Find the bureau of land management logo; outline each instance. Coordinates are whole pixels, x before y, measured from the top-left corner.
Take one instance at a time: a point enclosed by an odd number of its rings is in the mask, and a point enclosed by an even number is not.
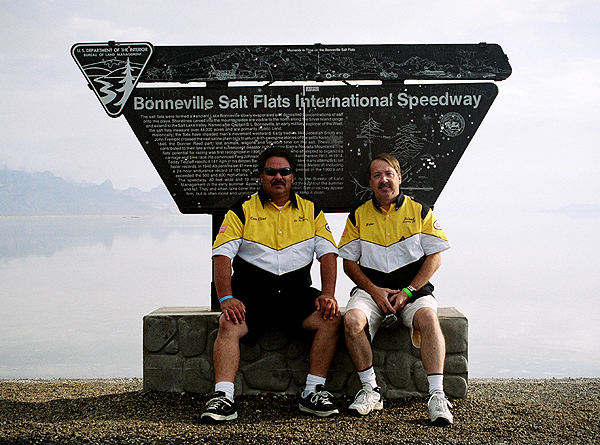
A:
[[[440,120],[440,128],[442,132],[446,135],[450,137],[455,137],[461,134],[465,127],[465,121],[463,117],[458,113],[454,112],[450,112],[443,115]]]
[[[75,44],[71,49],[72,56],[106,111],[112,117],[119,117],[149,60],[153,52],[153,46],[148,42],[132,43],[123,43],[109,42],[107,43],[87,43]]]

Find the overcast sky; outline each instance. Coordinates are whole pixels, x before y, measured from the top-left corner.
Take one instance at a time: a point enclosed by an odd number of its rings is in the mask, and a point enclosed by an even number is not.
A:
[[[436,204],[436,212],[453,244],[438,275],[454,304],[474,318],[483,310],[499,310],[506,298],[530,303],[513,305],[513,309],[530,311],[533,320],[542,306],[564,309],[566,300],[575,307],[562,315],[584,318],[567,326],[587,338],[583,352],[600,348],[585,327],[597,329],[599,279],[597,269],[600,200],[598,172],[600,168],[598,111],[600,105],[600,4],[595,0],[377,1],[244,1],[236,0],[159,2],[43,0],[0,1],[0,167],[34,172],[48,170],[65,178],[96,183],[111,179],[115,188],[136,187],[146,191],[162,182],[124,118],[108,117],[69,54],[74,43],[117,41],[148,41],[155,45],[253,45],[268,44],[499,43],[509,58],[514,74],[498,84],[499,94]],[[561,314],[554,312],[538,323],[523,328],[526,336],[535,328],[552,336],[553,328],[548,322]],[[490,303],[477,306],[471,302],[481,297]],[[335,219],[336,238],[344,221]],[[510,318],[510,311],[498,313]]]
[[[460,187],[455,193],[476,192],[478,200],[488,196],[520,195],[519,199],[547,208],[558,208],[570,203],[599,205],[600,199],[594,189],[600,156],[595,148],[599,133],[597,112],[600,96],[600,5],[594,1],[397,1],[277,1],[161,2],[97,1],[93,2],[25,0],[17,2],[1,0],[0,33],[3,43],[0,53],[1,120],[0,166],[31,171],[50,170],[59,176],[98,183],[110,178],[116,188],[136,187],[147,190],[161,182],[124,118],[109,119],[69,54],[74,42],[148,41],[156,45],[226,45],[289,44],[476,43],[483,41],[500,44],[513,66],[513,75],[499,84],[499,94],[448,186]],[[475,191],[469,187],[482,183]]]

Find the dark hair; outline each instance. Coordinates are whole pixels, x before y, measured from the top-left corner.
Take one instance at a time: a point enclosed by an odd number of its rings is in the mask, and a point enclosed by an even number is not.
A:
[[[267,160],[272,157],[281,157],[286,159],[290,165],[293,172],[297,171],[296,170],[297,162],[295,157],[288,149],[281,145],[272,145],[262,152],[259,156],[257,160],[257,165],[259,173],[263,171]]]
[[[376,156],[368,163],[366,171],[368,180],[372,179],[371,178],[371,167],[372,163],[376,160],[381,160],[387,162],[391,167],[395,169],[399,177],[401,177],[401,171],[400,164],[397,158],[392,155],[388,153],[381,153]]]

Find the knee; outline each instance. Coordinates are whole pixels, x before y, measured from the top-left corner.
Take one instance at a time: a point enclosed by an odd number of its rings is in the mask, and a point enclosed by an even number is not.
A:
[[[414,317],[413,323],[416,329],[422,332],[429,332],[442,331],[439,323],[439,319],[436,311],[431,308],[422,308],[417,311]]]
[[[339,334],[341,323],[341,317],[335,317],[332,319],[329,318],[325,319],[316,311],[307,319],[303,322],[302,327],[303,329],[327,334],[327,335],[336,336]]]
[[[220,316],[219,321],[219,327],[218,331],[217,336],[223,339],[226,338],[236,338],[238,339],[244,336],[248,332],[247,327],[245,323],[239,324],[235,324],[230,320],[226,320],[224,316]]]
[[[323,322],[323,327],[330,332],[334,334],[335,334],[339,333],[341,325],[342,319],[341,315],[337,317],[332,318],[334,319],[324,319]]]
[[[358,335],[363,332],[366,325],[366,317],[362,311],[356,310],[350,310],[343,316],[344,328],[345,334],[349,336],[354,337]]]
[[[233,324],[230,320],[226,320],[225,316],[222,313],[218,320],[219,322],[219,332],[225,332],[231,328],[232,328]]]

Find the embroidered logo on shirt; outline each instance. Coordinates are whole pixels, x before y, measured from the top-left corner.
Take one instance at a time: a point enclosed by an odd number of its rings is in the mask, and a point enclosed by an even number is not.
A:
[[[227,227],[227,225],[221,225],[219,231],[219,233],[224,233]]]
[[[410,217],[405,217],[403,221],[403,223],[414,223],[415,221],[415,217],[409,218]]]

